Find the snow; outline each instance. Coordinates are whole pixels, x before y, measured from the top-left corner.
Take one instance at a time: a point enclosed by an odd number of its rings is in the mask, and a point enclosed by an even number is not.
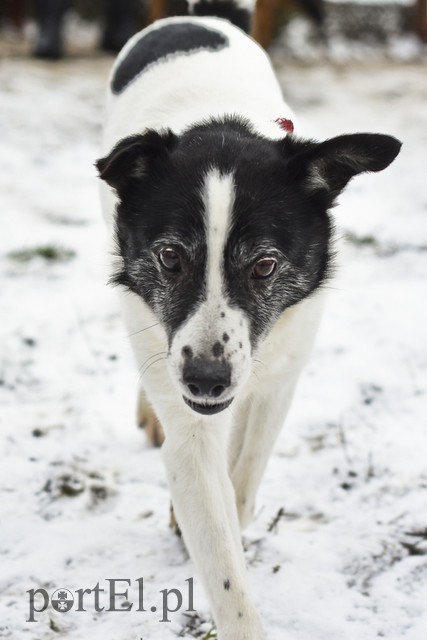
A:
[[[169,495],[158,450],[151,449],[135,425],[136,374],[114,291],[106,285],[108,260],[93,163],[98,154],[108,59],[69,59],[53,66],[23,59],[4,59],[0,66],[1,104],[0,201],[2,216],[0,267],[1,348],[0,363],[0,638],[42,640],[64,637],[74,640],[166,640],[178,637],[207,637],[212,627],[208,604],[193,565],[179,539],[168,529]],[[335,213],[339,237],[347,236],[316,348],[299,386],[293,408],[273,454],[258,499],[256,521],[243,533],[251,583],[270,640],[370,640],[378,636],[393,640],[424,640],[427,636],[427,553],[426,294],[427,211],[426,170],[427,124],[425,66],[382,60],[343,66],[320,60],[302,64],[275,53],[275,63],[290,103],[304,119],[310,132],[319,138],[357,130],[383,131],[398,136],[404,143],[401,155],[385,173],[362,177],[350,185]],[[57,589],[107,588],[107,578],[132,579],[129,600],[136,602],[136,579],[143,577],[146,611],[96,612],[90,595],[85,597],[85,611],[55,612],[51,606],[29,623],[29,590],[44,587],[50,596]],[[158,622],[162,614],[150,612],[151,604],[161,605],[160,589],[180,588],[185,596],[189,577],[194,577],[194,602],[198,615],[171,614],[171,622]],[[14,252],[45,246],[59,248],[53,259]]]

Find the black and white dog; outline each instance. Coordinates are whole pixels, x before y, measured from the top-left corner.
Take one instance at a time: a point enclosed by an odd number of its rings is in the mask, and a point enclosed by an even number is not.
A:
[[[339,136],[320,143],[292,135],[292,118],[265,52],[245,33],[250,23],[251,0],[194,0],[192,17],[161,20],[133,37],[119,55],[111,74],[103,157],[97,164],[103,184],[103,208],[120,256],[113,280],[123,291],[123,308],[141,375],[141,406],[147,420],[159,420],[166,436],[162,449],[176,515],[189,551],[203,579],[212,606],[220,640],[261,640],[265,635],[249,589],[239,529],[251,520],[257,490],[271,451],[289,407],[301,369],[309,354],[321,312],[324,284],[331,270],[331,222],[328,212],[353,175],[385,169],[399,153],[400,143],[390,136],[364,133]]]

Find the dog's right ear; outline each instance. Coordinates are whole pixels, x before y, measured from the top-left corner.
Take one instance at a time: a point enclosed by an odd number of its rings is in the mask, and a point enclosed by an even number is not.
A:
[[[289,136],[279,142],[281,151],[288,159],[288,171],[293,180],[302,186],[306,194],[313,198],[321,199],[328,207],[332,205],[337,197],[353,177],[362,173],[382,171],[395,159],[401,149],[401,142],[392,136],[380,134],[364,133],[354,133],[335,137],[320,143],[312,140],[303,140]]]
[[[170,151],[177,145],[178,137],[169,129],[161,132],[150,130],[143,134],[129,136],[120,141],[107,156],[97,160],[95,164],[99,172],[99,177],[116,190],[119,196],[131,182],[142,178],[148,174],[152,165],[161,158],[166,158]]]

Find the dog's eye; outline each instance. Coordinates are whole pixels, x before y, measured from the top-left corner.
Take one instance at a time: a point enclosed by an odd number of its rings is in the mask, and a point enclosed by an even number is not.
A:
[[[161,249],[158,256],[160,262],[163,267],[169,271],[175,272],[179,272],[181,269],[181,261],[179,256],[177,252],[173,249],[169,247],[164,247],[166,248]]]
[[[257,279],[267,278],[273,274],[276,268],[277,264],[276,260],[272,258],[263,258],[256,262],[252,270],[252,276]]]

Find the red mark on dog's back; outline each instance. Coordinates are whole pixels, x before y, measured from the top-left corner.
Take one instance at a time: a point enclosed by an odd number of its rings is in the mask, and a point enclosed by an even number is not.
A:
[[[292,121],[292,120],[285,118],[280,117],[275,120],[275,122],[279,124],[280,128],[288,133],[293,133],[294,131],[294,125]]]

